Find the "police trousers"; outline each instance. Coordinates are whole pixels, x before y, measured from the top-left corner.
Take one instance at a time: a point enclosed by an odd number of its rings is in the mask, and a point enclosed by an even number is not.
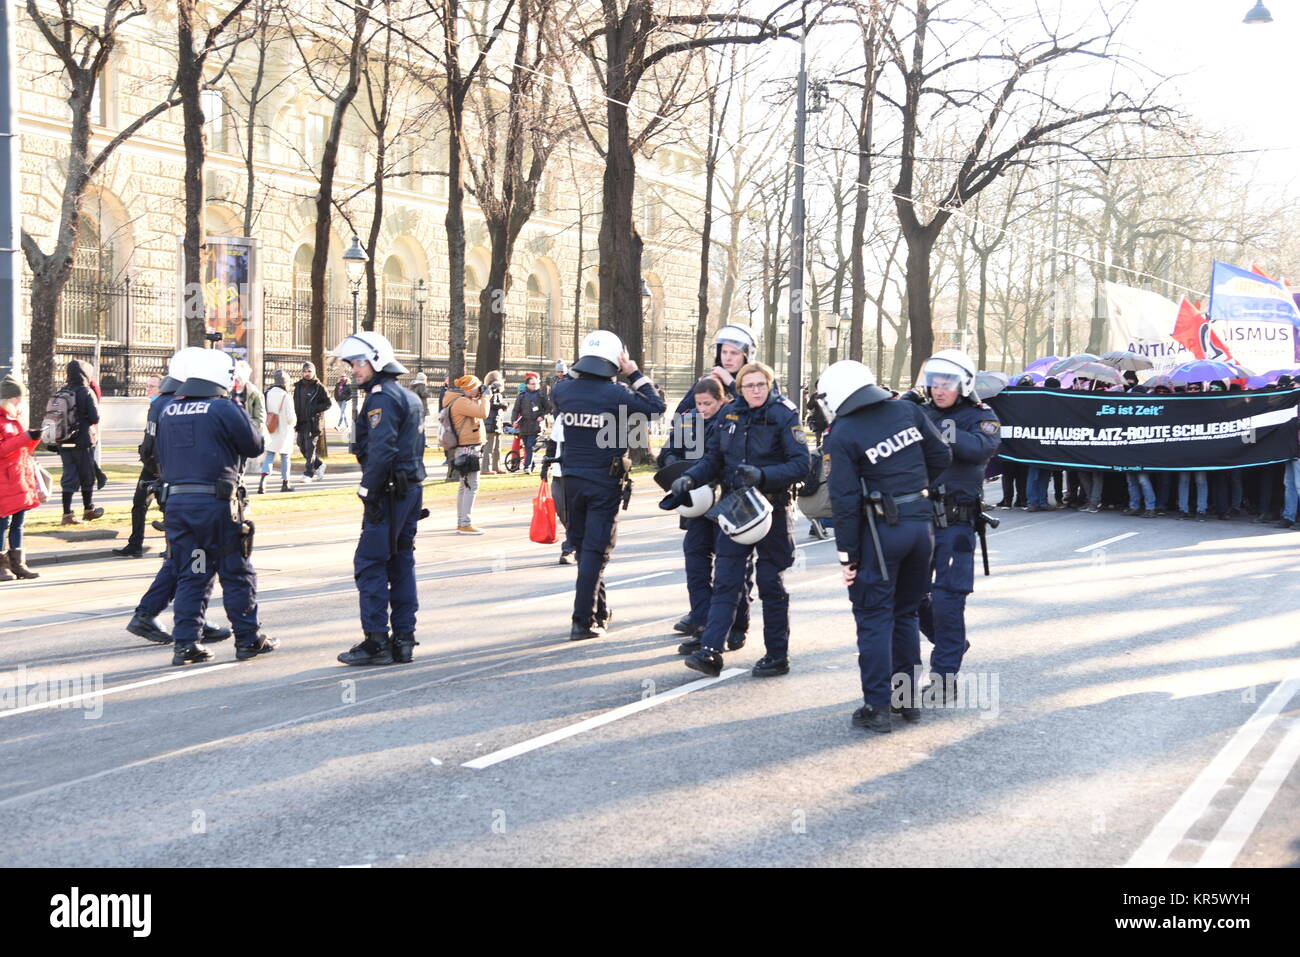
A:
[[[919,644],[919,609],[929,589],[931,563],[934,546],[932,519],[904,519],[893,527],[879,520],[878,527],[889,580],[882,580],[877,559],[865,525],[861,551],[862,559],[855,579],[848,589],[857,630],[858,660],[865,704],[877,709],[887,709],[891,703],[891,679],[901,680],[905,702],[911,699],[914,677],[921,664]]]
[[[683,551],[690,609],[689,620],[697,629],[706,626],[713,595],[714,549],[718,529],[715,523],[703,517],[684,519]],[[746,564],[745,586],[732,629],[733,632],[744,633],[748,631],[753,575],[752,555]]]
[[[239,527],[231,518],[229,501],[201,495],[174,495],[168,499],[166,513],[168,557],[175,579],[173,640],[178,647],[199,641],[214,578],[220,578],[223,594],[223,604],[238,646],[257,644],[260,628],[256,595],[256,571],[239,549]],[[160,575],[154,585],[165,587],[165,576]]]
[[[376,522],[365,516],[354,556],[354,579],[358,588],[361,624],[366,633],[387,633],[390,625],[394,633],[414,633],[418,600],[415,571],[414,542],[422,505],[422,485],[414,481],[404,497],[397,499],[376,491],[370,494],[380,495],[381,519]]]
[[[708,617],[701,640],[703,646],[715,652],[721,652],[726,638],[736,625],[740,607],[747,597],[747,571],[752,555],[754,574],[763,610],[763,634],[767,656],[778,659],[788,658],[789,626],[789,597],[783,583],[783,572],[794,563],[795,548],[792,516],[788,507],[773,508],[771,527],[765,537],[754,545],[738,544],[719,529],[715,533],[714,579]]]
[[[921,630],[933,644],[930,660],[930,672],[940,675],[957,674],[964,655],[966,636],[964,616],[967,595],[973,591],[976,535],[973,525],[966,523],[952,523],[948,527],[934,530],[933,577],[932,590],[920,605],[919,620]]]
[[[572,540],[577,557],[577,576],[572,621],[575,625],[588,628],[607,619],[608,613],[603,573],[616,542],[617,523],[621,499],[619,487],[601,484],[578,476],[564,475],[564,485],[567,519],[566,537]]]

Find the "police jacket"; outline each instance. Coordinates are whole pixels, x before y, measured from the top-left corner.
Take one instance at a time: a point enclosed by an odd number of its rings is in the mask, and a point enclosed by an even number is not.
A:
[[[742,399],[729,403],[715,415],[717,425],[707,439],[702,460],[687,472],[697,487],[720,481],[725,491],[742,485],[735,473],[737,466],[747,465],[759,467],[764,472],[759,490],[777,499],[777,505],[789,504],[789,488],[806,478],[809,472],[810,456],[798,411],[788,400],[776,394],[770,394],[763,405],[753,409]]]
[[[707,419],[696,411],[688,411],[677,417],[672,429],[656,460],[657,466],[663,468],[677,461],[687,460],[698,461],[703,455],[709,437],[716,429],[721,417],[717,412],[712,418]]]
[[[148,410],[144,435],[138,450],[139,457],[143,465],[143,472],[156,477],[159,473],[156,448],[157,424],[162,411],[172,400],[174,393],[174,388],[159,393],[151,402]],[[174,381],[167,378],[167,382]]]
[[[423,464],[424,438],[422,427],[422,406],[419,397],[398,383],[395,374],[379,372],[364,387],[364,403],[357,418],[353,448],[363,472],[358,494],[363,498],[382,493],[393,476],[400,472],[412,484],[422,482],[426,476]]]
[[[587,373],[577,373],[577,378],[568,378],[556,384],[551,395],[551,402],[564,429],[563,458],[563,474],[610,487],[618,486],[622,480],[622,463],[627,451],[630,434],[641,418],[662,414],[666,407],[649,378],[637,370],[630,388],[616,381]]]
[[[238,483],[241,460],[260,456],[263,451],[263,438],[246,413],[234,400],[225,396],[197,397],[175,395],[169,399],[160,397],[153,405],[161,408],[158,416],[155,449],[163,481],[169,485],[229,483],[232,487]]]
[[[951,462],[951,453],[923,410],[912,402],[887,400],[870,404],[835,418],[824,441],[823,473],[828,478],[837,547],[841,563],[859,564],[863,554],[863,487],[898,498],[916,493],[930,486]],[[927,498],[898,506],[901,517],[926,517],[933,514],[933,507]]]
[[[694,384],[680,400],[674,414],[674,419],[695,411],[695,401]],[[724,393],[724,403],[734,401],[740,398],[737,389],[737,384],[734,376],[732,382],[727,385],[723,385]]]
[[[948,496],[964,505],[981,500],[986,465],[999,446],[1001,425],[993,410],[960,397],[954,406],[944,410],[928,401],[922,408],[941,436],[949,445],[952,456],[952,463],[938,478],[935,483],[944,485]]]

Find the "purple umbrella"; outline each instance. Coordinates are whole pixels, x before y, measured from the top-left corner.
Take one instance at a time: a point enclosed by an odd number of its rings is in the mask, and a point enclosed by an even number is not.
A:
[[[1073,373],[1074,377],[1104,382],[1109,385],[1117,385],[1123,382],[1122,376],[1116,369],[1101,362],[1084,361],[1076,364],[1069,371]]]
[[[1022,373],[1016,377],[1017,383],[1021,377],[1022,378],[1026,376],[1030,377],[1035,385],[1041,385],[1045,380],[1045,376],[1039,372],[1027,372]]]
[[[1176,367],[1169,374],[1171,380],[1181,383],[1202,382],[1238,378],[1248,373],[1238,365],[1215,360],[1194,360]]]
[[[1294,375],[1293,370],[1287,369],[1272,370],[1264,374],[1247,378],[1246,383],[1246,387],[1252,389],[1262,388],[1275,382],[1282,375]]]
[[[1047,369],[1060,360],[1059,357],[1053,355],[1037,359],[1027,365],[1021,374],[1030,373],[1038,373],[1043,375],[1047,375]]]

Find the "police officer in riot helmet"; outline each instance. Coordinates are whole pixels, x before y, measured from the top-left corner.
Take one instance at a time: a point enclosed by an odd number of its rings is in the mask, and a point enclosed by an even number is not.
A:
[[[578,570],[569,640],[589,639],[603,634],[611,618],[603,583],[603,572],[614,546],[620,504],[625,508],[631,492],[630,467],[627,451],[635,431],[643,431],[649,417],[664,413],[665,405],[648,377],[639,371],[616,334],[597,329],[586,336],[568,377],[555,384],[550,399],[564,436],[562,460],[567,531],[575,546]],[[620,374],[629,380],[631,389],[615,380]]]
[[[261,635],[256,597],[256,573],[250,561],[254,527],[244,514],[245,492],[239,481],[240,460],[261,456],[264,440],[243,409],[230,399],[236,362],[232,356],[213,348],[187,362],[187,377],[158,417],[156,442],[165,506],[168,557],[176,577],[173,666],[206,661],[214,656],[199,640],[214,576],[220,577],[225,609],[234,631],[237,660],[244,660],[275,650],[278,640]]]
[[[414,543],[418,521],[429,514],[422,508],[423,456],[422,403],[417,395],[399,384],[396,377],[408,371],[396,359],[392,345],[383,335],[366,329],[346,337],[331,354],[351,365],[353,382],[365,398],[354,425],[353,451],[363,471],[357,494],[363,504],[363,525],[354,555],[354,577],[358,588],[363,641],[337,657],[347,665],[387,665],[412,661],[418,600],[415,572]]]
[[[858,361],[846,360],[829,365],[819,380],[817,396],[831,425],[824,443],[823,474],[828,476],[838,554],[855,618],[864,706],[853,713],[853,725],[877,732],[889,732],[891,709],[909,723],[920,718],[914,677],[920,666],[918,610],[928,590],[933,542],[934,509],[927,489],[950,463],[951,454],[923,411],[915,403],[890,400],[890,393],[876,385],[871,371]]]
[[[924,362],[920,381],[928,397],[922,408],[950,448],[953,462],[936,480],[944,491],[945,521],[935,531],[932,592],[920,608],[920,628],[933,643],[930,661],[931,685],[925,692],[939,706],[955,695],[956,677],[968,646],[964,617],[966,597],[973,589],[976,537],[983,534],[983,487],[985,468],[1000,443],[1001,422],[990,408],[981,403],[975,389],[975,364],[960,350],[943,350]]]
[[[714,367],[706,374],[717,380],[724,387],[727,402],[740,398],[735,376],[744,365],[757,357],[755,336],[750,328],[743,324],[735,323],[722,326],[715,335]],[[691,413],[695,408],[695,394],[693,388],[682,399],[675,411],[675,416]]]
[[[723,497],[713,511],[719,523],[715,541],[714,583],[707,621],[700,638],[701,647],[685,659],[687,667],[713,677],[721,673],[723,643],[732,629],[740,602],[744,600],[746,565],[752,553],[756,558],[755,576],[763,609],[765,654],[752,670],[756,678],[788,674],[788,596],[781,576],[793,563],[795,550],[791,512],[791,487],[808,476],[810,459],[798,410],[787,400],[773,393],[774,373],[762,363],[749,363],[739,370],[736,377],[741,397],[723,408],[700,461],[674,482],[671,491],[683,502],[694,488],[720,481]],[[668,499],[660,507],[673,505]]]

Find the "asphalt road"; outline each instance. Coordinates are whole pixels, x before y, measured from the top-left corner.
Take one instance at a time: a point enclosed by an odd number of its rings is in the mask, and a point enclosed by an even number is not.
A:
[[[1300,601],[1300,535],[1240,524],[1128,519],[1117,514],[998,512],[1004,523],[989,539],[994,577],[979,579],[969,607],[971,700],[880,737],[850,727],[849,715],[860,703],[853,624],[831,543],[813,542],[799,522],[799,561],[790,572],[792,673],[775,679],[753,679],[748,670],[763,653],[758,629],[713,683],[682,667],[670,626],[687,607],[676,522],[653,508],[657,494],[642,490],[624,519],[607,578],[616,623],[604,639],[567,642],[574,568],[555,564],[558,547],[528,544],[526,502],[475,513],[485,537],[455,537],[445,513],[426,523],[417,544],[422,609],[415,663],[379,669],[345,668],[333,658],[360,638],[350,563],[356,520],[332,520],[305,546],[300,532],[259,530],[258,564],[265,630],[284,642],[275,654],[238,664],[227,641],[209,666],[170,668],[170,652],[122,630],[155,563],[117,560],[43,568],[40,581],[0,585],[0,731],[0,865],[788,865],[1295,866],[1300,860]]]

